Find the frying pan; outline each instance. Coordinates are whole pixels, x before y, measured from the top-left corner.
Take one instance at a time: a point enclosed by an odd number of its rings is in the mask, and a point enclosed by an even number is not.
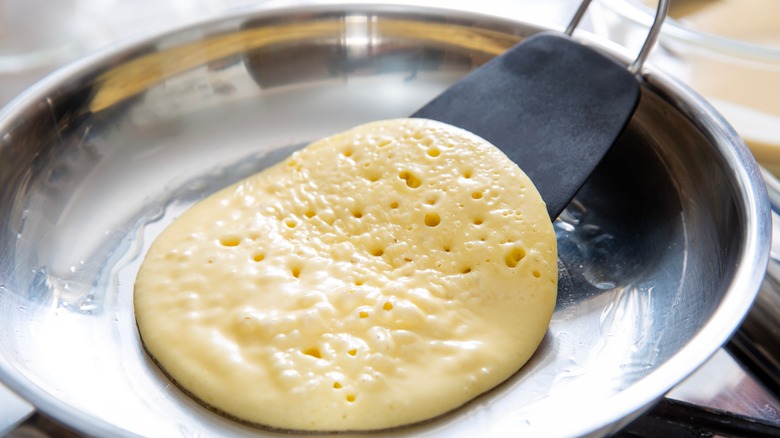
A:
[[[154,237],[181,212],[210,193],[278,161],[307,142],[367,121],[408,115],[465,74],[527,36],[548,28],[526,22],[416,5],[316,4],[306,6],[257,8],[108,49],[58,71],[9,104],[0,113],[0,379],[43,412],[85,434],[108,436],[266,436],[272,433],[235,423],[203,408],[172,385],[143,352],[137,333],[132,310],[133,280],[144,254]],[[648,66],[641,72],[641,103],[620,139],[555,223],[562,277],[557,307],[547,335],[531,361],[507,382],[454,412],[431,422],[379,435],[476,436],[505,434],[539,436],[605,435],[620,429],[716,352],[738,326],[755,297],[768,260],[770,237],[769,204],[759,169],[735,131],[701,97]],[[631,58],[606,41],[580,33],[578,38],[627,62]],[[246,389],[263,391],[263,382],[252,382]]]

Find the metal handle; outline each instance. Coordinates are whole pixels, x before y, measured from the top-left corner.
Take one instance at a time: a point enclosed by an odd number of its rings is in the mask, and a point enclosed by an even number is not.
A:
[[[661,30],[662,25],[667,15],[669,0],[659,0],[655,18],[649,30],[648,35],[643,44],[637,56],[633,62],[627,69],[633,74],[638,74],[655,43]],[[583,17],[592,0],[583,0],[580,4],[569,24],[564,32],[566,35],[571,36]]]

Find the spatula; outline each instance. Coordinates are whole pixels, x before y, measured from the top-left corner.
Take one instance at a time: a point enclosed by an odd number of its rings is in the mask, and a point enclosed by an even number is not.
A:
[[[584,0],[564,33],[542,33],[530,37],[475,70],[411,116],[442,121],[475,133],[497,146],[531,178],[546,203],[549,215],[554,220],[565,208],[627,125],[639,102],[640,86],[636,76],[656,39],[668,7],[668,0],[659,1],[657,16],[647,38],[634,63],[628,67],[615,59],[570,37],[588,7],[590,0]]]

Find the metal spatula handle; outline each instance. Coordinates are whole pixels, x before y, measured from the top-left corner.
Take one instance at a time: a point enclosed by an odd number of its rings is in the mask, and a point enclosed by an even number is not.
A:
[[[642,66],[649,55],[650,51],[654,46],[659,35],[665,18],[668,14],[668,10],[669,0],[660,0],[657,5],[656,15],[645,40],[637,56],[633,62],[628,68],[631,73],[638,74]],[[564,34],[571,36],[585,14],[592,0],[583,0],[565,30]]]

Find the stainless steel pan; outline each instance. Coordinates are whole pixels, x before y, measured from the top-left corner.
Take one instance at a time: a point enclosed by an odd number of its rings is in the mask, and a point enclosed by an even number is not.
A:
[[[179,213],[209,193],[273,163],[306,142],[365,121],[408,115],[471,69],[542,27],[497,17],[409,5],[365,6],[351,4],[253,10],[104,51],[57,72],[8,105],[0,114],[0,378],[40,410],[86,434],[112,436],[256,436],[269,434],[224,419],[199,406],[173,386],[144,354],[136,332],[131,304],[134,275],[149,243]],[[551,436],[598,435],[617,430],[703,363],[734,331],[753,302],[768,260],[770,225],[766,192],[756,163],[734,132],[701,98],[649,67],[644,71],[641,103],[625,134],[557,223],[562,278],[559,301],[549,332],[532,361],[505,384],[444,418],[387,435],[468,436],[503,435]],[[621,53],[606,42],[584,35],[585,40],[624,59]],[[253,382],[247,389],[262,391],[263,382]]]

